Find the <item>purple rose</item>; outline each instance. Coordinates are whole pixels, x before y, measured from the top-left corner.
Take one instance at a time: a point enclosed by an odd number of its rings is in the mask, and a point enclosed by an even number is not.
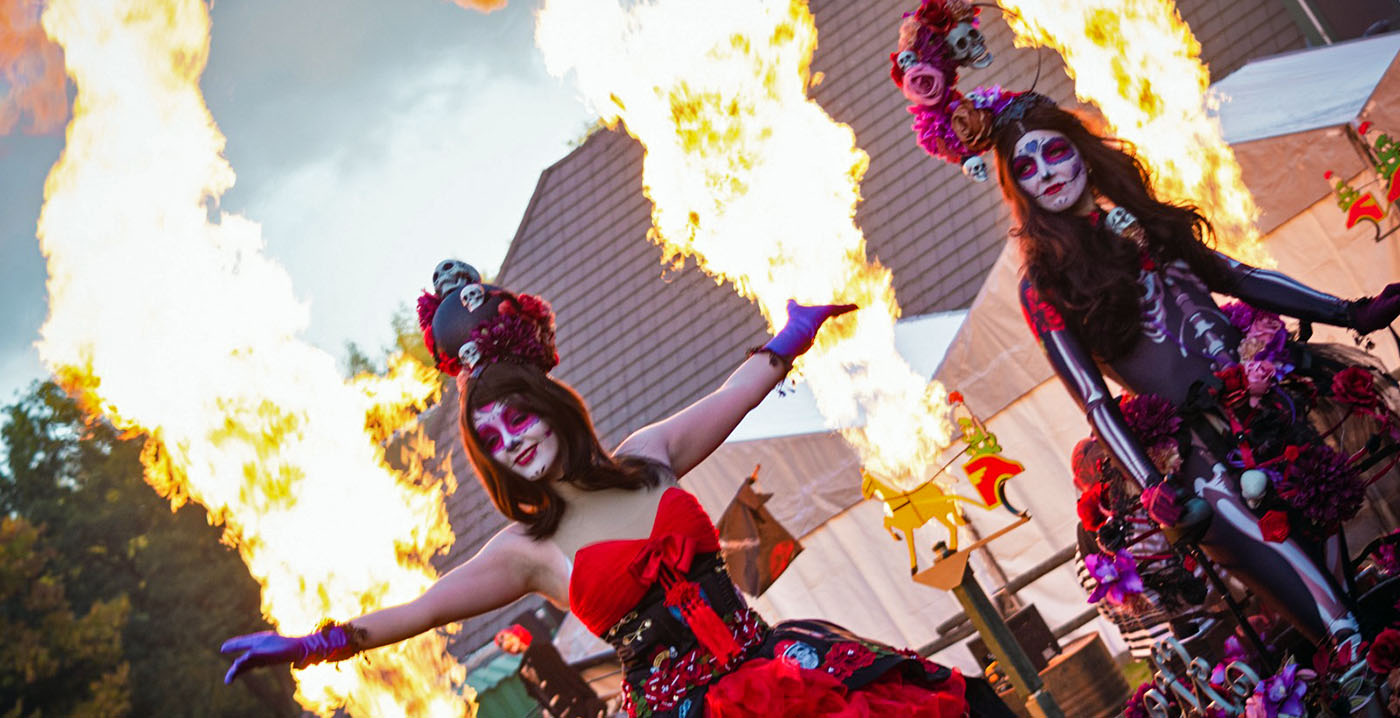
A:
[[[1122,605],[1130,595],[1141,594],[1144,590],[1144,586],[1137,572],[1135,558],[1126,550],[1120,550],[1113,554],[1092,554],[1084,557],[1086,568],[1098,584],[1088,600],[1092,604],[1107,597],[1111,604]]]
[[[1241,302],[1231,302],[1221,307],[1221,311],[1228,317],[1232,325],[1242,332],[1247,331],[1253,321],[1255,310],[1250,306]]]

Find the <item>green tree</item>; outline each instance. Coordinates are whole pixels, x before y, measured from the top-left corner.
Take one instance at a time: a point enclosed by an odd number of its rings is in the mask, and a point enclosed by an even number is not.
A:
[[[0,709],[7,718],[60,718],[124,718],[131,713],[129,666],[123,659],[121,636],[130,609],[125,596],[92,603],[81,617],[70,604],[62,579],[55,572],[54,552],[42,543],[39,530],[21,518],[0,517],[0,636]]]
[[[123,435],[107,422],[90,418],[57,385],[46,381],[3,410],[0,436],[7,460],[0,470],[0,515],[20,517],[44,529],[45,545],[54,553],[50,571],[66,586],[68,601],[76,616],[125,597],[129,605],[120,645],[129,668],[131,716],[297,716],[289,672],[262,671],[242,678],[231,688],[221,684],[227,661],[216,649],[226,637],[269,628],[260,615],[259,589],[235,552],[220,542],[221,531],[208,523],[203,507],[188,504],[175,511],[144,481],[140,455],[145,439]],[[26,711],[43,707],[45,717],[52,715],[46,706],[25,699]]]

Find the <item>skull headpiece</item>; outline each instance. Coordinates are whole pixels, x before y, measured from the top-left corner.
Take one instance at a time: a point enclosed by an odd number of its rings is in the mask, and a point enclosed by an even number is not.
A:
[[[957,24],[949,31],[946,37],[946,43],[950,57],[960,65],[969,66],[980,69],[989,66],[994,57],[985,49],[985,38],[978,28],[970,22],[964,21]]]
[[[466,308],[468,312],[473,312],[486,302],[487,295],[487,291],[484,285],[477,283],[472,283],[462,288],[459,294],[459,298],[462,305]]]
[[[479,283],[481,279],[480,273],[470,265],[457,259],[448,259],[441,262],[435,267],[432,277],[434,290],[438,297],[445,297],[450,290],[465,284]]]
[[[964,175],[976,182],[985,182],[989,179],[988,169],[985,160],[980,156],[973,156],[964,160],[962,167]]]

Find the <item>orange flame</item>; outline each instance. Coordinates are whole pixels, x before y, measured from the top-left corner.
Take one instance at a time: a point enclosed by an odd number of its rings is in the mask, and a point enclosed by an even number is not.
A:
[[[1020,46],[1053,47],[1063,57],[1079,98],[1097,104],[1115,134],[1134,143],[1153,174],[1154,185],[1160,199],[1196,204],[1215,225],[1220,250],[1245,262],[1267,267],[1274,264],[1260,241],[1256,224],[1259,214],[1231,148],[1224,141],[1218,122],[1208,114],[1209,69],[1200,61],[1200,45],[1170,0],[998,0]]]
[[[861,454],[866,469],[903,486],[921,482],[951,434],[944,388],[915,374],[893,348],[893,325],[900,312],[887,269],[866,259],[865,239],[853,220],[868,156],[856,146],[852,129],[831,119],[807,94],[816,30],[810,11],[802,0],[711,0],[704,2],[638,3],[626,11],[614,0],[548,0],[537,18],[536,40],[553,75],[573,71],[585,99],[608,124],[619,120],[646,148],[642,183],[653,204],[653,237],[671,262],[692,256],[702,269],[757,304],[770,325],[783,321],[788,297],[807,303],[851,302],[861,310],[831,323],[800,367],[829,423],[838,426]]]
[[[48,38],[39,22],[41,6],[39,0],[0,0],[0,86],[6,89],[0,96],[0,136],[10,133],[27,117],[22,129],[29,134],[43,134],[61,128],[67,116],[67,100],[62,49]]]
[[[385,381],[345,385],[332,358],[297,338],[308,319],[284,270],[265,256],[257,224],[218,210],[218,199],[235,177],[221,153],[224,142],[201,97],[197,83],[208,55],[210,18],[203,0],[53,0],[42,17],[45,30],[63,46],[78,95],[64,153],[48,178],[38,232],[49,269],[50,313],[38,348],[43,361],[117,425],[153,437],[144,455],[148,480],[176,504],[187,496],[207,507],[263,586],[263,610],[284,632],[308,632],[324,616],[344,618],[418,596],[436,577],[427,560],[453,540],[438,487],[396,480],[377,443],[405,417],[403,407],[428,401],[437,384],[399,364]],[[325,717],[341,706],[356,716],[464,716],[473,707],[454,690],[464,671],[446,655],[444,635],[433,634],[368,653],[367,658],[297,672],[299,701]]]

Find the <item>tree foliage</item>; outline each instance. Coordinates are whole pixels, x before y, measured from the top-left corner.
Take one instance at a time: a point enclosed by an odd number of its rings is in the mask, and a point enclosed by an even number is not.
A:
[[[4,620],[34,631],[66,610],[77,624],[86,621],[119,626],[119,662],[108,666],[93,658],[66,661],[93,674],[71,674],[61,667],[55,675],[67,688],[60,697],[46,693],[46,684],[16,665],[0,660],[0,717],[24,702],[19,716],[27,718],[42,709],[42,716],[288,716],[297,715],[289,672],[262,671],[226,688],[221,681],[227,662],[216,650],[226,637],[269,628],[260,616],[258,588],[234,551],[220,543],[220,530],[208,524],[203,508],[189,504],[175,511],[144,482],[140,456],[144,438],[119,434],[109,423],[89,418],[56,384],[39,384],[0,414],[0,436],[6,460],[0,471],[0,516],[22,520],[14,534],[31,543],[33,556],[42,558],[51,602],[35,609],[18,600],[5,604]],[[1,570],[32,571],[35,558]],[[118,706],[125,695],[130,712],[108,712],[103,706]],[[83,695],[98,701],[89,708],[72,700]]]

